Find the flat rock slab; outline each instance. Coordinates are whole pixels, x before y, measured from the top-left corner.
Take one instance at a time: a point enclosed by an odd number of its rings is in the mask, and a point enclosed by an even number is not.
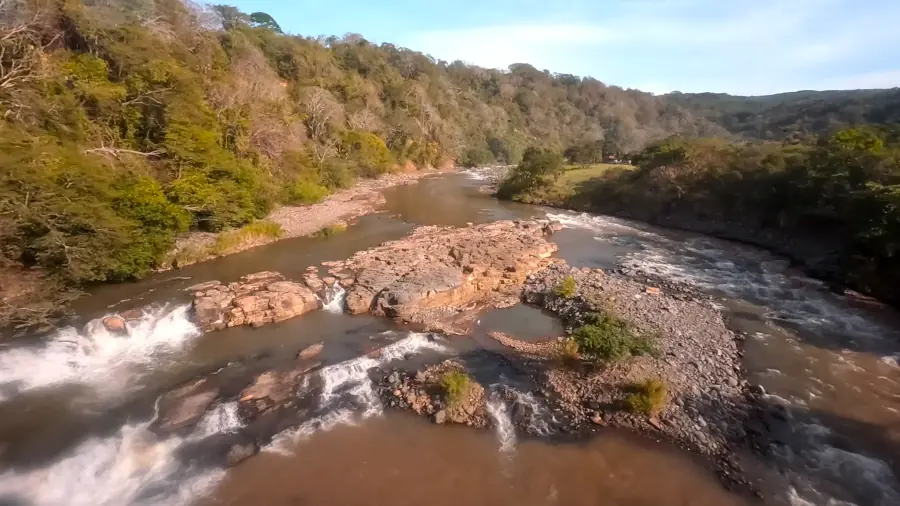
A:
[[[275,272],[265,271],[244,276],[238,281],[226,285],[217,281],[208,282],[188,288],[194,295],[193,309],[196,322],[208,331],[243,325],[251,325],[256,327],[293,318],[319,308],[320,302],[314,291],[304,284],[288,281],[280,274]]]
[[[346,261],[328,263],[335,271],[351,271],[354,280],[347,290],[347,309],[354,314],[369,312],[373,314],[420,322],[432,319],[431,311],[453,311],[505,291],[517,290],[529,274],[546,267],[550,262],[549,258],[558,247],[544,237],[555,230],[551,223],[537,221],[502,221],[460,228],[429,226],[417,228],[410,236],[356,254]]]

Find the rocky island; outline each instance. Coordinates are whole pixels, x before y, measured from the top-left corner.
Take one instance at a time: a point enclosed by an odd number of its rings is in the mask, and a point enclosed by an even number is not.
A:
[[[546,221],[506,221],[463,227],[420,227],[409,236],[356,254],[349,259],[324,263],[325,275],[313,266],[300,281],[289,281],[273,272],[256,273],[233,283],[210,282],[193,286],[195,319],[208,331],[246,324],[257,326],[277,322],[318,308],[334,286],[346,287],[346,312],[387,316],[415,329],[464,336],[484,311],[522,302],[548,310],[565,322],[567,333],[531,343],[503,333],[490,334],[501,350],[475,352],[412,369],[401,364],[385,369],[392,353],[374,349],[366,358],[375,392],[383,406],[409,410],[439,423],[458,423],[476,427],[495,426],[490,399],[507,398],[517,407],[511,419],[519,431],[541,436],[590,434],[605,427],[622,427],[672,442],[709,458],[730,484],[741,483],[741,475],[733,457],[735,448],[744,443],[750,391],[741,367],[741,338],[728,330],[717,308],[709,298],[670,284],[655,285],[597,269],[578,269],[550,257],[557,247],[546,238],[559,226]],[[161,398],[157,430],[163,433],[187,430],[218,404],[235,401],[247,427],[228,460],[235,464],[234,453],[248,456],[282,430],[298,423],[315,392],[310,379],[323,374],[323,364],[316,359],[323,346],[317,344],[299,352],[295,363],[257,372],[236,383],[214,375],[202,378],[169,392]],[[482,383],[477,368],[485,361],[497,361],[527,380],[529,386],[516,389]]]

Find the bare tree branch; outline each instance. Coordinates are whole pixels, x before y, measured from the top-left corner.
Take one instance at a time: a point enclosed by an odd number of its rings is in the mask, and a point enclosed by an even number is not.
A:
[[[103,147],[84,150],[84,154],[100,154],[113,156],[118,159],[121,154],[129,154],[152,158],[160,157],[165,152],[161,150],[156,150],[149,152],[143,152],[127,149],[104,147]]]

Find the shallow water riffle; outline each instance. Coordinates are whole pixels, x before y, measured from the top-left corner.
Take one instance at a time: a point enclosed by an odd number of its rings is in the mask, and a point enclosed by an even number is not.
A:
[[[567,227],[594,233],[600,256],[610,247],[636,246],[635,250],[618,258],[623,269],[664,280],[680,282],[717,296],[731,328],[746,335],[744,363],[751,381],[767,390],[765,401],[777,416],[767,421],[775,434],[767,436],[778,469],[789,484],[778,493],[780,501],[798,505],[845,504],[884,506],[900,503],[900,425],[900,365],[900,318],[894,310],[875,304],[860,304],[856,299],[832,293],[825,285],[790,267],[788,262],[764,251],[693,234],[669,231],[610,217],[555,211],[548,213]]]
[[[289,451],[264,453],[231,470],[209,499],[197,505],[249,505],[344,504],[441,505],[478,504],[507,505],[657,505],[736,506],[748,503],[723,489],[715,476],[684,455],[665,446],[609,432],[581,444],[553,444],[539,440],[519,439],[507,452],[495,433],[459,427],[436,426],[413,416],[391,414],[355,425],[340,425],[296,441]]]

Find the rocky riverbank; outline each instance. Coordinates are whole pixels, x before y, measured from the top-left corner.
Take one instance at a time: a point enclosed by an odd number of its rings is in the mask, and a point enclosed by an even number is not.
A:
[[[603,270],[576,269],[559,262],[528,277],[521,292],[522,300],[556,313],[569,327],[570,332],[584,323],[590,313],[611,313],[634,326],[638,332],[655,336],[657,354],[650,356],[635,356],[619,361],[596,363],[571,350],[564,336],[550,336],[542,342],[526,342],[498,332],[490,335],[508,350],[494,359],[528,379],[529,387],[506,385],[491,392],[512,406],[511,417],[520,432],[540,436],[589,434],[608,426],[624,428],[669,441],[708,458],[727,484],[744,489],[748,488],[734,453],[747,444],[745,428],[751,409],[752,390],[745,379],[741,364],[741,338],[727,329],[721,315],[709,297],[690,292],[650,285],[622,276],[604,274]],[[393,370],[382,376],[380,392],[384,403],[427,416],[439,424],[449,420],[436,406],[446,405],[448,392],[436,378],[433,367],[417,371]],[[652,380],[664,385],[663,400],[647,412],[637,412],[628,402],[636,387]],[[461,360],[453,367],[461,367],[475,384],[484,356],[472,361]],[[479,427],[483,418],[462,416],[452,421]],[[556,291],[567,278],[574,282],[574,292],[561,295]],[[471,408],[472,413],[484,411],[484,404]]]
[[[634,326],[641,333],[655,336],[657,354],[632,357],[623,362],[584,367],[563,367],[549,370],[546,377],[547,386],[560,397],[560,407],[570,413],[576,422],[628,427],[650,434],[657,434],[684,447],[718,460],[722,471],[729,474],[734,467],[733,448],[745,440],[744,426],[749,408],[746,397],[749,389],[742,366],[741,337],[727,328],[720,312],[708,297],[693,293],[673,292],[624,277],[608,275],[601,270],[576,269],[560,263],[530,279],[523,289],[523,299],[558,314],[571,328],[585,323],[587,314],[600,312],[614,315]],[[654,379],[665,385],[665,397],[658,411],[646,416],[624,408],[630,388]],[[574,280],[575,293],[560,295],[553,290],[567,279]]]

